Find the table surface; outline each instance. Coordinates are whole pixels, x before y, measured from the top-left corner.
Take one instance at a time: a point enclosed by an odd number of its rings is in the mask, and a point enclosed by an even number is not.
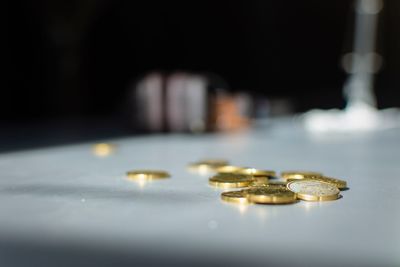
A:
[[[108,249],[127,250],[150,249],[156,255],[168,251],[168,255],[193,255],[206,253],[272,261],[283,258],[294,261],[309,258],[334,262],[368,264],[378,266],[400,265],[400,130],[383,131],[365,134],[334,134],[312,135],[304,131],[296,121],[287,120],[261,124],[254,130],[231,134],[214,134],[194,135],[178,134],[154,135],[108,140],[103,140],[117,145],[117,150],[108,157],[97,157],[91,153],[92,143],[88,143],[0,154],[0,240],[17,240],[21,244],[46,242],[84,244]],[[234,164],[279,171],[286,170],[307,170],[320,171],[327,175],[344,179],[348,182],[349,189],[341,192],[342,199],[328,202],[300,202],[290,205],[236,205],[220,201],[221,190],[208,186],[208,177],[188,172],[186,168],[188,163],[204,158],[222,158],[230,160]],[[169,171],[173,176],[169,179],[140,184],[125,179],[124,173],[132,169],[160,169]]]

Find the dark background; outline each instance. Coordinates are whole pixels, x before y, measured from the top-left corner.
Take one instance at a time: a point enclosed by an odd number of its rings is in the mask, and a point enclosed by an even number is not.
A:
[[[224,78],[233,90],[245,90],[274,98],[286,98],[292,102],[294,111],[299,112],[314,108],[343,108],[342,88],[346,75],[340,65],[341,56],[346,52],[351,51],[354,14],[352,1],[288,0],[272,1],[257,0],[249,1],[208,1],[121,1],[99,0],[16,0],[8,2],[7,25],[8,30],[5,67],[8,81],[2,91],[0,116],[3,124],[28,123],[38,126],[42,121],[90,118],[118,118],[129,84],[140,75],[153,70],[167,71],[182,70],[216,73]],[[379,107],[400,106],[400,1],[386,0],[379,26],[378,52],[384,56],[384,67],[377,76],[376,84]]]

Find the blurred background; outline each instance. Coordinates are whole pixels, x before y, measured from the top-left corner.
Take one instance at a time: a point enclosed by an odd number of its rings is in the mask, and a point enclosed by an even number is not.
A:
[[[139,133],[158,132],[196,132],[226,130],[247,127],[250,118],[266,118],[302,112],[315,108],[344,108],[343,87],[347,76],[342,57],[353,50],[355,11],[355,1],[348,0],[332,1],[309,0],[291,1],[264,1],[260,0],[242,1],[173,1],[43,0],[15,0],[7,2],[6,22],[8,33],[4,65],[7,81],[2,90],[0,120],[0,151]],[[383,60],[374,84],[378,108],[400,107],[400,1],[386,0],[378,19],[378,31],[375,50]],[[189,117],[181,118],[188,112],[192,112]]]

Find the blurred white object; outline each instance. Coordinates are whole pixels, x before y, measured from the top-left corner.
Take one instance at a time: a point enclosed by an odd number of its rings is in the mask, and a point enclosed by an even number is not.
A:
[[[304,116],[305,128],[313,132],[356,132],[376,130],[382,130],[400,127],[400,113],[398,109],[392,108],[378,111],[376,108],[370,105],[361,102],[350,105],[348,105],[344,111],[335,109],[326,111],[318,110],[314,110],[307,112]]]
[[[382,57],[374,51],[377,31],[378,16],[383,7],[383,0],[356,0],[356,15],[354,45],[354,52],[344,55],[342,62],[345,71],[349,73],[348,79],[344,86],[344,94],[348,103],[344,110],[313,110],[305,113],[303,118],[306,129],[312,132],[353,132],[377,130],[400,127],[400,112],[396,109],[378,110],[376,106],[376,99],[373,92],[374,74],[379,71],[382,64]]]

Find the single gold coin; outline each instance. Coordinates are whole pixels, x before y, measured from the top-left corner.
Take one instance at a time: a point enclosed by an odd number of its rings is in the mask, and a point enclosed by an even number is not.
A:
[[[286,187],[291,191],[297,194],[297,197],[300,199],[310,201],[323,201],[334,200],[339,198],[339,189],[334,185],[322,181],[305,179],[307,180],[300,180],[289,182]]]
[[[217,167],[216,170],[219,173],[231,173],[244,174],[242,173],[238,173],[241,171],[246,167],[235,166],[233,165],[225,165],[223,166]],[[245,173],[244,175],[246,175]]]
[[[315,180],[325,182],[331,184],[335,186],[339,189],[343,189],[347,188],[347,183],[346,181],[335,178],[323,176],[313,176],[315,177],[309,177],[304,179],[307,180]],[[299,179],[289,179],[287,181],[289,182],[294,181]]]
[[[107,143],[98,143],[94,145],[93,144],[92,150],[93,154],[100,157],[104,157],[108,156],[114,152],[116,148],[116,145]]]
[[[264,187],[256,187],[248,189],[243,191],[247,198],[249,202],[263,204],[285,204],[292,203],[296,202],[296,194],[290,191],[286,188],[280,187],[279,188],[266,186]]]
[[[226,165],[230,163],[226,160],[220,159],[205,159],[197,162],[191,163],[187,166],[190,170],[194,170],[202,172],[214,171],[219,167],[225,166]]]
[[[262,170],[254,168],[245,167],[237,171],[237,173],[248,175],[251,175],[255,177],[274,177],[276,176],[276,172],[272,170]]]
[[[308,178],[319,177],[323,175],[323,174],[319,172],[307,171],[283,171],[285,172],[281,172],[281,177],[286,180],[289,179],[303,179]]]
[[[242,190],[238,191],[233,191],[225,192],[221,193],[221,199],[228,202],[240,204],[248,204],[248,201],[246,196],[243,192]]]
[[[202,164],[217,165],[228,165],[229,163],[229,161],[224,159],[203,159],[197,162],[199,162],[204,163]]]
[[[216,187],[229,188],[234,188],[247,187],[252,181],[252,177],[247,175],[245,175],[226,173],[228,174],[218,174],[210,178],[209,179],[209,184]]]
[[[170,177],[170,175],[168,172],[159,170],[133,170],[127,172],[127,178],[133,180],[147,180],[162,179]]]

